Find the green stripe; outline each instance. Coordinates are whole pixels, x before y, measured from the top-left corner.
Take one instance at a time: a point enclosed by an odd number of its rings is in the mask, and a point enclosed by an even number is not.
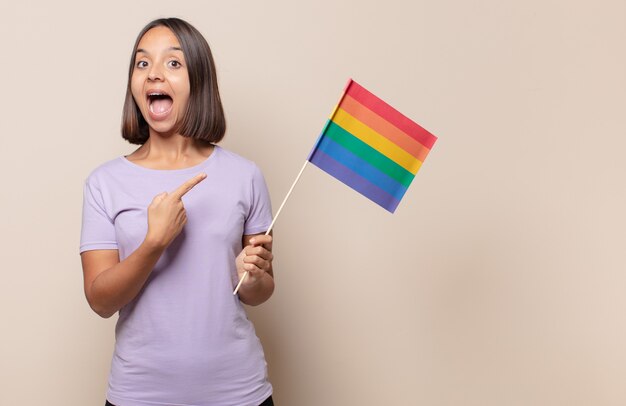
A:
[[[328,125],[326,129],[325,135],[351,152],[369,163],[400,183],[407,187],[409,186],[414,177],[414,175],[369,145],[365,143],[335,123],[331,121]]]

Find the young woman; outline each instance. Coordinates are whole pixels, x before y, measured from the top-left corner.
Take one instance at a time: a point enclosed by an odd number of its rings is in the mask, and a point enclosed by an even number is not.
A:
[[[225,123],[212,56],[207,42],[195,28],[178,18],[153,20],[139,34],[132,53],[127,91],[123,114],[122,137],[141,146],[128,156],[120,156],[97,167],[86,179],[80,249],[86,298],[94,311],[105,319],[119,311],[106,405],[127,406],[272,405],[272,387],[268,380],[263,350],[254,329],[241,304],[257,305],[267,300],[274,290],[272,266],[272,237],[263,235],[271,223],[270,200],[262,174],[255,164],[214,144],[224,137]],[[236,282],[248,270],[249,274],[236,297],[232,293]]]

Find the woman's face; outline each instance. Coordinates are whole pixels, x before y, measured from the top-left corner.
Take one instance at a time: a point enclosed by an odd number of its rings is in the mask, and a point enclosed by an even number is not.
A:
[[[170,133],[185,113],[188,102],[190,90],[188,73],[185,58],[178,40],[171,30],[166,27],[160,26],[151,29],[145,33],[138,44],[131,81],[131,91],[134,99],[151,130],[161,133]]]

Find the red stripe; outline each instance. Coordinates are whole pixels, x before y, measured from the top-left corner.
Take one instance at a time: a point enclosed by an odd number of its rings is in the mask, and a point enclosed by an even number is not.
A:
[[[430,150],[438,138],[376,96],[353,80],[348,86],[346,93],[363,105],[377,114],[419,142]]]

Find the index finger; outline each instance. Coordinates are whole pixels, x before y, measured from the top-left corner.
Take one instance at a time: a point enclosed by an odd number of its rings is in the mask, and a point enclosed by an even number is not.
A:
[[[208,176],[204,173],[200,173],[191,179],[185,182],[173,192],[169,195],[179,199],[188,192],[199,183]]]
[[[259,246],[266,245],[271,247],[271,242],[272,244],[273,239],[272,235],[268,235],[260,234],[258,235],[254,235],[249,238],[249,243],[254,246]]]

